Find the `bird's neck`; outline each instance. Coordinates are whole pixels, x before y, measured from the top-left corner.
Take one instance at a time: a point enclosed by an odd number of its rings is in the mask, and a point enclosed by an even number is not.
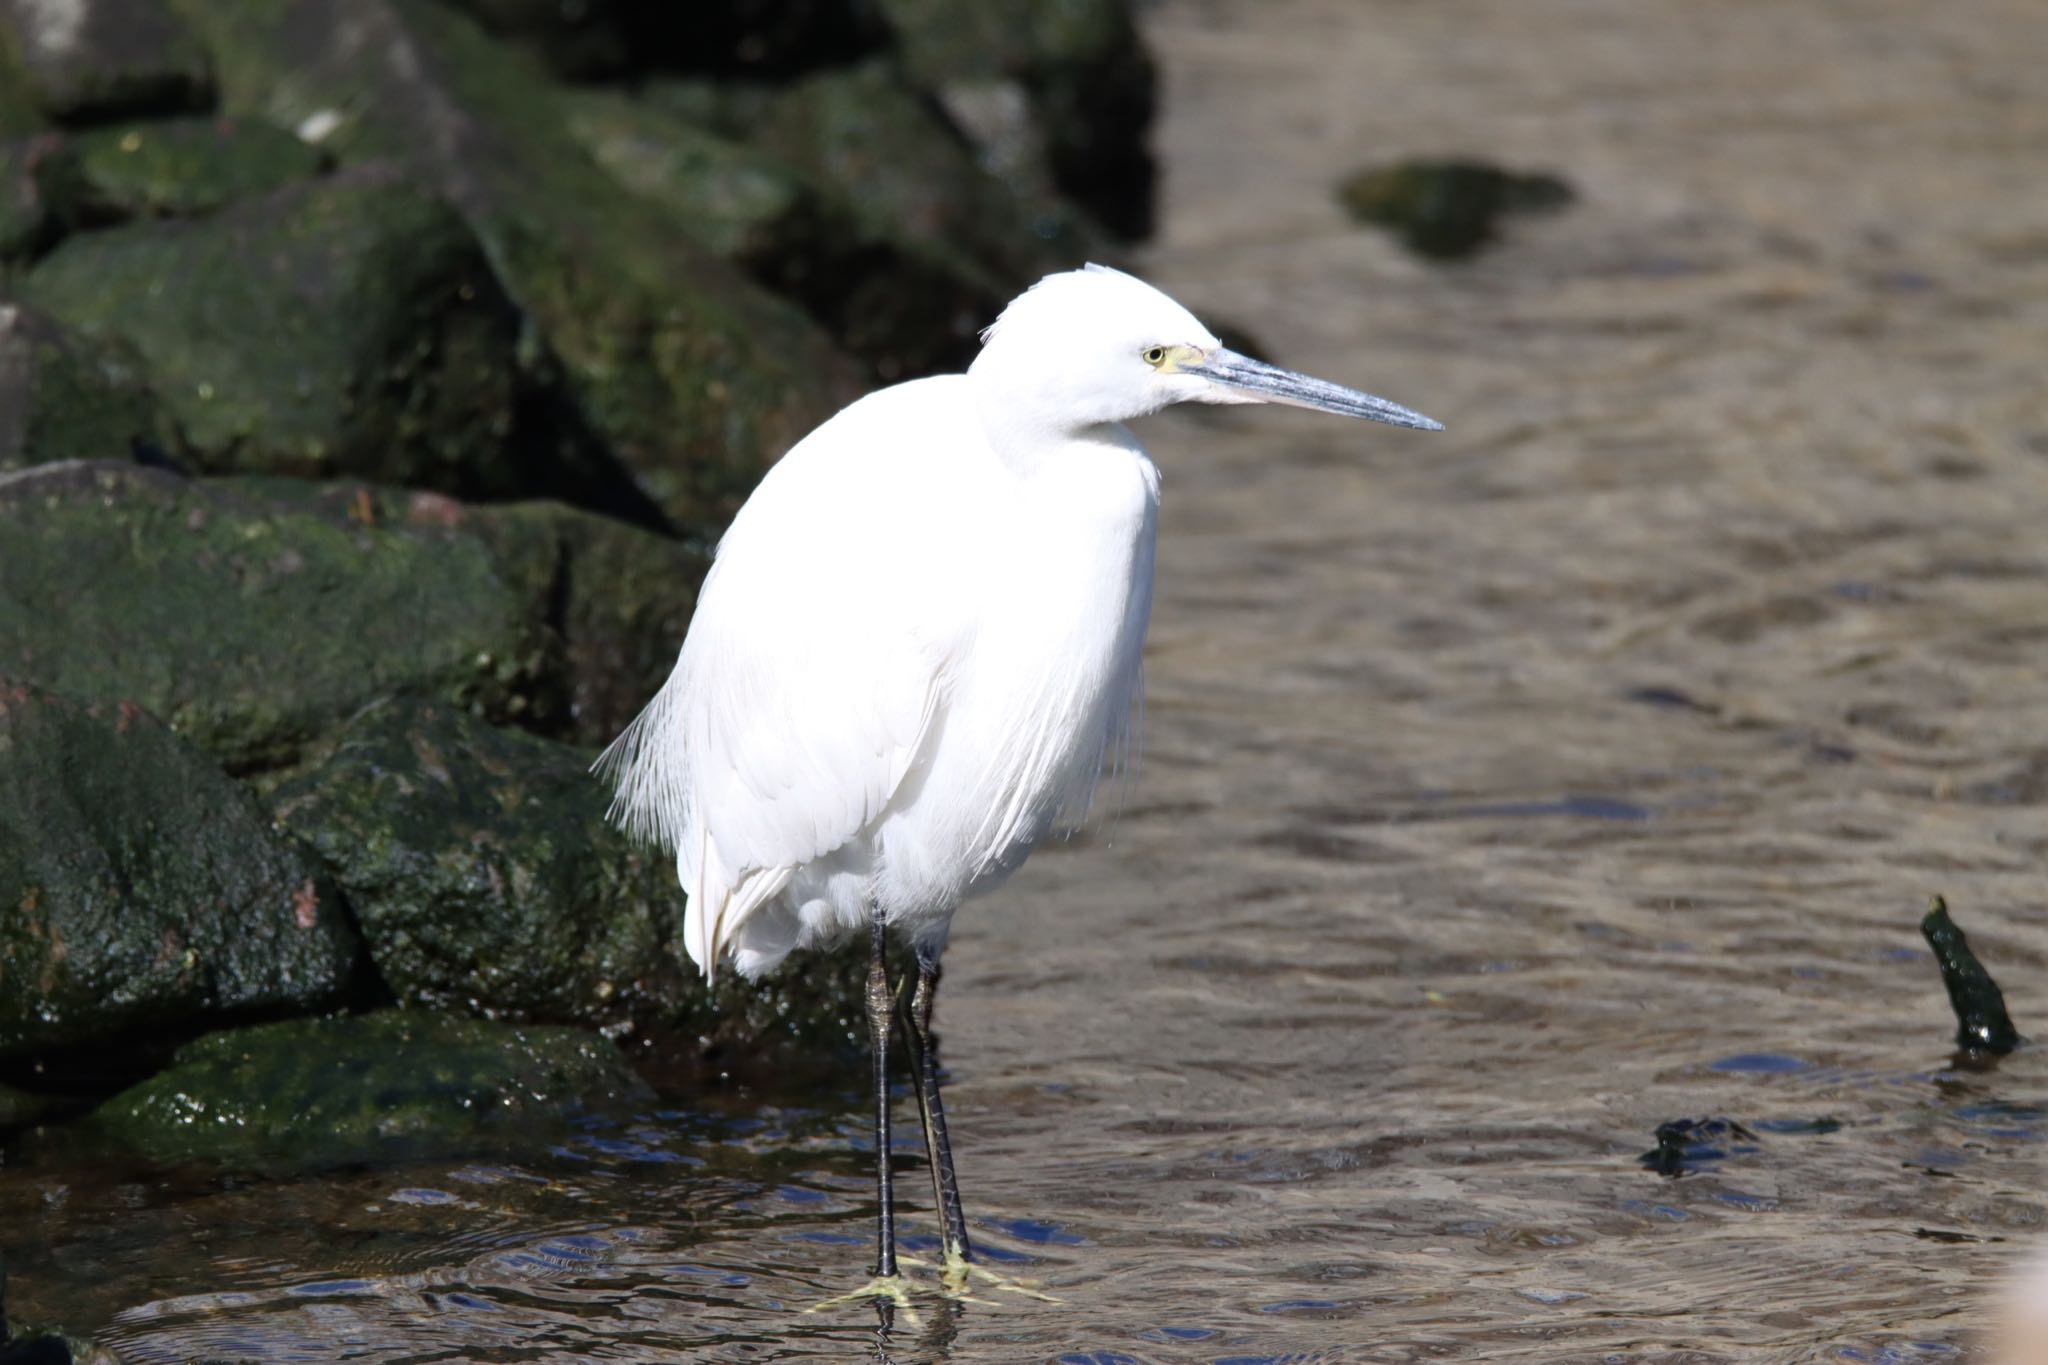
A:
[[[1011,471],[1021,477],[1036,478],[1103,449],[1139,449],[1135,438],[1121,421],[1091,420],[1054,394],[1027,387],[1005,385],[969,371],[976,413],[991,449]]]

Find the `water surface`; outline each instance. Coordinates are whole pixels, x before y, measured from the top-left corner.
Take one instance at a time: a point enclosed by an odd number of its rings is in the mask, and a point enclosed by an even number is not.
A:
[[[2043,1230],[2048,1061],[2035,1049],[1984,1071],[1952,1067],[1945,998],[1914,925],[1929,893],[1944,892],[2030,1033],[2047,1031],[2048,407],[2046,26],[2018,0],[1963,6],[1354,0],[1170,1],[1147,10],[1166,73],[1164,230],[1143,268],[1196,309],[1242,322],[1277,358],[1422,409],[1451,426],[1435,437],[1272,412],[1168,416],[1145,430],[1167,477],[1143,767],[1118,820],[1039,859],[957,925],[941,1013],[962,1182],[990,1260],[1063,1300],[922,1305],[886,1342],[895,1361],[1911,1361],[1973,1358],[1996,1277]],[[357,1170],[277,1184],[39,1165],[4,1183],[1,1236],[16,1311],[94,1325],[122,1360],[851,1360],[878,1351],[872,1308],[795,1313],[864,1276],[869,1199],[857,1076],[839,1092],[757,1086],[695,1106],[595,1122],[510,1158]],[[1566,176],[1580,197],[1467,266],[1429,267],[1342,218],[1330,187],[1358,164],[1413,153],[1477,154]],[[1673,1180],[1640,1165],[1660,1122],[1725,1117],[1745,1129]],[[911,1141],[900,1182],[913,1246],[935,1231]]]

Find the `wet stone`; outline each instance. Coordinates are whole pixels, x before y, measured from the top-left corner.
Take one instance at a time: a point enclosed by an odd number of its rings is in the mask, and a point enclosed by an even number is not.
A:
[[[264,194],[317,174],[326,166],[326,155],[287,132],[253,119],[187,118],[112,125],[82,132],[70,140],[74,167],[70,212],[80,220],[101,224],[143,218],[191,216],[213,211],[235,201]]]
[[[212,104],[214,80],[206,51],[163,0],[67,0],[59,5],[32,0],[0,0],[0,28],[10,38],[34,99],[47,114],[60,120],[77,121],[133,114],[205,110]]]
[[[987,166],[1006,177],[1047,184],[1081,203],[1104,226],[1123,237],[1140,238],[1151,232],[1156,169],[1147,143],[1156,103],[1157,74],[1138,30],[1130,0],[1067,0],[1059,5],[1013,0],[958,5],[947,0],[880,0],[895,31],[905,65],[915,78],[938,95],[956,122],[972,137]]]
[[[115,338],[133,347],[177,421],[194,462],[209,472],[260,470],[306,475],[345,473],[469,494],[507,491],[525,476],[496,462],[515,418],[518,317],[492,279],[481,248],[452,211],[386,167],[367,167],[242,203],[205,219],[140,223],[70,237],[22,280],[22,295],[90,339]],[[101,177],[101,189],[136,206],[151,193],[135,184],[115,194]]]
[[[406,1010],[385,1010],[364,1015],[293,1020],[210,1034],[180,1049],[168,1069],[105,1102],[89,1120],[89,1128],[158,1163],[212,1161],[235,1165],[317,1168],[357,1161],[475,1150],[502,1139],[530,1145],[545,1127],[590,1112],[645,1104],[653,1095],[603,1036],[579,1029],[503,1023]]]
[[[76,703],[19,682],[0,680],[0,1056],[15,1057],[149,1032],[176,1032],[236,1014],[318,1008],[342,994],[356,961],[358,942],[338,895],[321,870],[274,830],[249,794],[133,702]]]
[[[35,309],[0,299],[0,474],[34,464],[118,456],[139,446],[175,447],[175,429],[144,382],[139,361],[119,343],[93,343],[69,332]]]
[[[898,236],[890,225],[858,210],[845,191],[767,149],[708,131],[658,101],[594,91],[568,97],[569,124],[594,158],[632,191],[669,210],[703,247],[777,293],[795,300],[848,351],[869,364],[883,381],[966,366],[978,347],[977,328],[1008,300],[982,268]]]
[[[620,467],[631,472],[634,493],[651,515],[634,518],[708,536],[725,523],[770,460],[859,390],[854,370],[795,306],[774,297],[704,250],[672,217],[626,190],[590,160],[565,125],[556,92],[529,57],[494,40],[467,15],[450,6],[371,0],[309,0],[281,26],[259,0],[193,1],[183,10],[217,48],[229,112],[297,127],[311,118],[343,157],[387,156],[404,163],[409,184],[431,187],[456,209],[489,256],[491,268],[518,306],[522,357],[545,357],[550,399]],[[490,375],[510,372],[496,359],[475,369],[477,393],[488,396]],[[431,483],[444,491],[478,497],[478,490]]]
[[[633,843],[605,821],[606,791],[589,773],[592,751],[491,728],[452,708],[397,702],[363,713],[323,762],[277,785],[269,797],[276,821],[326,860],[348,895],[381,978],[403,1003],[457,1007],[498,1015],[652,1030],[674,1041],[675,1062],[687,1070],[699,1059],[730,1058],[771,1070],[782,1057],[825,1051],[854,1037],[864,974],[858,953],[810,956],[758,987],[726,976],[717,990],[707,990],[681,947],[683,901],[669,856]]]
[[[1576,198],[1568,183],[1553,174],[1516,172],[1475,160],[1414,160],[1360,170],[1338,185],[1338,199],[1355,220],[1389,230],[1418,255],[1439,260],[1455,260],[1471,256],[1497,238],[1504,217],[1559,211]]]
[[[331,865],[347,893],[382,979],[401,1001],[555,1019],[614,1018],[659,1008],[693,989],[680,948],[680,900],[669,859],[635,849],[605,823],[605,794],[589,774],[590,752],[511,731],[496,730],[458,709],[399,702],[371,709],[349,726],[325,763],[279,786],[270,796],[275,819]]]
[[[297,762],[305,747],[373,700],[396,693],[448,699],[492,718],[542,724],[557,716],[555,645],[528,598],[504,579],[490,549],[460,528],[423,523],[373,525],[132,466],[66,462],[0,478],[0,670],[93,703],[134,702],[240,773]]]
[[[1660,1175],[1673,1178],[1714,1169],[1728,1157],[1752,1154],[1757,1150],[1755,1134],[1741,1124],[1723,1116],[1666,1121],[1655,1130],[1656,1147],[1640,1156],[1639,1165]]]

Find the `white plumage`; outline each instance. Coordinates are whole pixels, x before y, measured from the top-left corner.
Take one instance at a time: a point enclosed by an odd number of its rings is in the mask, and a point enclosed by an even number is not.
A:
[[[792,951],[857,930],[878,913],[935,961],[960,902],[1000,883],[1051,829],[1084,813],[1100,772],[1129,736],[1151,594],[1159,473],[1123,422],[1179,401],[1299,403],[1410,425],[1435,425],[1402,408],[1238,357],[1173,300],[1122,272],[1093,268],[1049,277],[1006,309],[968,373],[898,384],[854,403],[807,436],[766,475],[723,537],[671,679],[599,762],[616,784],[615,820],[674,851],[687,906],[686,949],[708,977],[727,954],[748,977],[773,969]]]

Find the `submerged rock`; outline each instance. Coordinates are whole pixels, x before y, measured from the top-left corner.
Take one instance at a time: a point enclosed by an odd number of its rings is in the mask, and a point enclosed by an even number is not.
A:
[[[365,168],[283,191],[200,220],[143,223],[70,237],[22,281],[24,296],[90,338],[118,338],[135,348],[182,430],[185,446],[199,467],[214,472],[257,470],[315,476],[339,472],[475,495],[518,489],[521,473],[501,468],[497,457],[514,423],[518,318],[494,283],[480,247],[453,213],[385,168]]]
[[[99,224],[149,218],[193,216],[213,211],[238,200],[262,195],[321,173],[328,158],[290,133],[252,119],[183,118],[110,125],[81,132],[69,140],[73,167],[68,212],[74,219]]]
[[[76,704],[19,682],[0,680],[0,1056],[12,1057],[148,1032],[178,1032],[210,1018],[323,1007],[346,989],[359,944],[331,882],[297,848],[277,836],[251,796],[132,701]]]
[[[139,362],[118,343],[92,343],[67,331],[36,310],[0,299],[0,474],[29,465],[84,458],[98,458],[144,446],[176,446],[175,428],[143,381]]]
[[[1480,161],[1418,159],[1357,171],[1338,186],[1338,199],[1356,220],[1389,229],[1420,256],[1448,260],[1471,256],[1494,239],[1503,216],[1557,211],[1570,204],[1575,196],[1569,184],[1552,174],[1512,172]]]
[[[506,581],[489,546],[457,528],[412,523],[372,526],[133,466],[62,463],[0,477],[0,669],[94,703],[134,702],[237,771],[293,763],[307,744],[371,701],[395,694],[444,698],[501,720],[559,724],[557,647],[522,591]]]
[[[2013,1052],[2023,1041],[2009,1017],[2000,988],[1972,951],[1962,930],[1951,919],[1944,898],[1936,896],[1921,923],[1921,932],[1935,954],[1957,1023],[1956,1045],[1969,1055],[1995,1056]]]
[[[83,120],[135,114],[205,110],[213,100],[213,83],[208,54],[162,0],[66,0],[56,5],[43,0],[0,0],[0,48],[11,46],[20,64],[28,92],[47,114],[61,120]]]
[[[502,1133],[531,1144],[534,1128],[592,1111],[647,1103],[653,1096],[602,1036],[573,1028],[512,1025],[401,1009],[358,1016],[295,1020],[215,1033],[182,1047],[168,1069],[112,1098],[95,1111],[89,1126],[158,1163],[198,1161],[303,1167],[474,1149]]]

